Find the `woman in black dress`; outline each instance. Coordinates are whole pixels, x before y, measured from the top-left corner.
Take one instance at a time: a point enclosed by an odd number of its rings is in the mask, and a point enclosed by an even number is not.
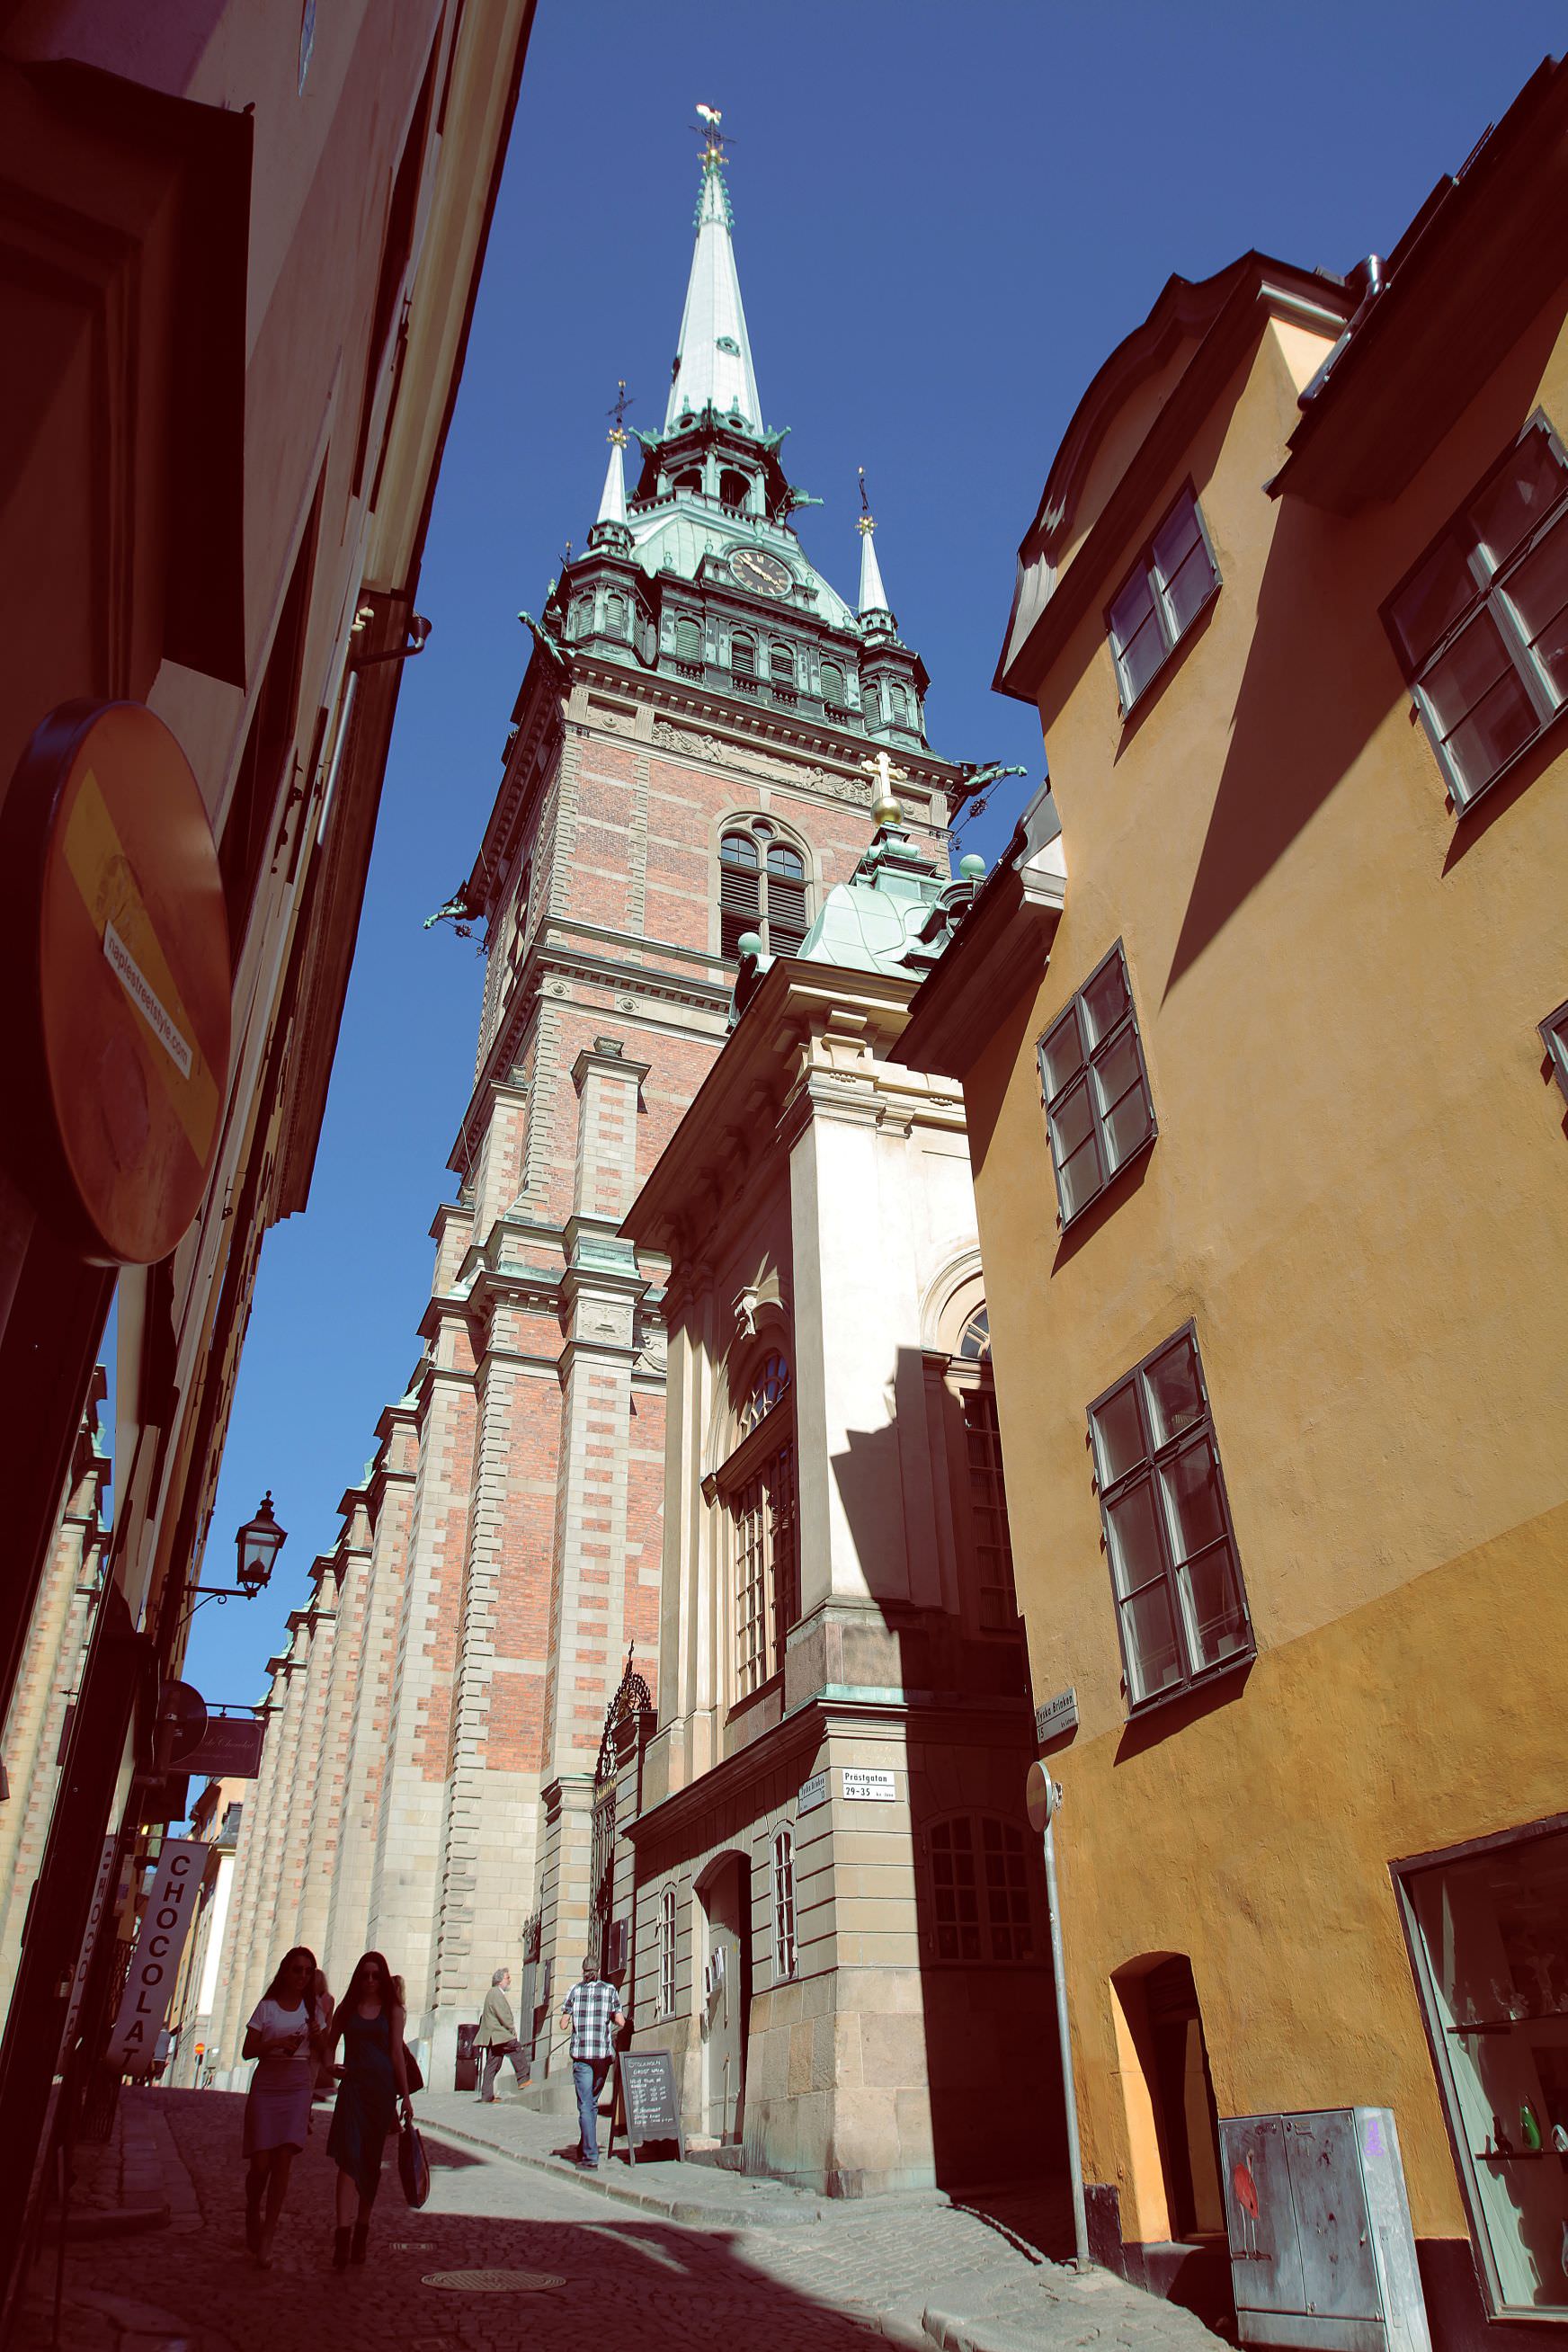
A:
[[[332,2020],[328,2055],[341,2036],[343,2043],[343,2071],[328,2141],[328,2152],[338,2168],[333,2268],[364,2263],[370,2214],[378,2189],[385,2137],[396,2126],[399,2106],[408,2120],[413,2117],[404,2062],[405,2011],[394,1977],[381,1953],[367,1952],[357,1964]]]

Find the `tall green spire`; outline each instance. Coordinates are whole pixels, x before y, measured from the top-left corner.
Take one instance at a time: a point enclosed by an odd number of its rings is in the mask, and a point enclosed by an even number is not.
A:
[[[688,411],[700,413],[710,403],[721,416],[738,412],[754,434],[762,432],[762,412],[740,289],[732,236],[733,217],[724,177],[726,163],[717,109],[699,108],[707,127],[702,153],[700,191],[696,218],[696,241],[664,425],[667,436]]]

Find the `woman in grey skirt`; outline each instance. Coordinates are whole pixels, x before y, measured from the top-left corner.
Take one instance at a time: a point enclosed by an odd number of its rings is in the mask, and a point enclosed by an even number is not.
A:
[[[310,2104],[324,2025],[313,2000],[317,1965],[314,1954],[306,1948],[294,1948],[284,1958],[247,2025],[242,2055],[257,2061],[246,2104],[242,2148],[249,2163],[246,2191],[247,2246],[265,2268],[270,2264],[273,2235],[286,2193],[293,2156],[303,2147],[309,2128]]]

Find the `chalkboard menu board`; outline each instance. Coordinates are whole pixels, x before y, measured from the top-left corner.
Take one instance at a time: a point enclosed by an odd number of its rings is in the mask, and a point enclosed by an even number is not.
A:
[[[627,2051],[617,2055],[618,2082],[606,2155],[613,2149],[617,2125],[624,2128],[629,2162],[636,2164],[638,2147],[652,2143],[673,2142],[679,2157],[684,2160],[684,2142],[673,2060],[668,2051]]]

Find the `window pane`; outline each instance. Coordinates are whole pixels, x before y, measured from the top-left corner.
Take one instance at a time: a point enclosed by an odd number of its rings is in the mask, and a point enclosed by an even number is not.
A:
[[[1141,1080],[1141,1066],[1135,1035],[1129,1024],[1096,1059],[1094,1066],[1099,1105],[1102,1112],[1106,1111]]]
[[[768,854],[767,865],[770,877],[798,880],[804,879],[805,871],[804,861],[796,851],[787,845],[780,844],[772,847]]]
[[[1133,1386],[1130,1381],[1095,1409],[1092,1416],[1098,1474],[1102,1486],[1110,1486],[1145,1459],[1145,1444]]]
[[[1163,1445],[1204,1417],[1205,1408],[1194,1346],[1190,1335],[1185,1335],[1150,1366],[1145,1377],[1156,1445]]]
[[[1565,478],[1542,431],[1529,432],[1508,467],[1504,467],[1470,508],[1468,519],[1494,572],[1541,521],[1565,488]]]
[[[1076,1010],[1070,1006],[1066,1014],[1047,1035],[1039,1049],[1044,1083],[1047,1099],[1054,1098],[1083,1066]]]
[[[1183,497],[1152,541],[1152,555],[1160,580],[1166,584],[1171,582],[1194,550],[1203,545],[1194,503],[1189,497]]]
[[[1437,643],[1478,593],[1478,583],[1459,544],[1447,534],[1393,606],[1391,616],[1411,673],[1419,668]]]
[[[1121,682],[1125,707],[1130,708],[1163,663],[1167,649],[1164,635],[1151,605],[1149,615],[1133,635],[1121,649]]]
[[[1152,585],[1142,567],[1122,591],[1110,610],[1110,628],[1113,645],[1118,653],[1123,654],[1142,627],[1154,615],[1154,602]]]
[[[1526,635],[1541,656],[1561,694],[1568,681],[1562,667],[1562,650],[1565,635],[1563,614],[1568,604],[1568,515],[1567,511],[1509,577],[1506,592]]]
[[[1181,1679],[1184,1672],[1168,1590],[1162,1581],[1122,1604],[1123,1626],[1132,1696],[1136,1701],[1151,1696]]]
[[[1112,1171],[1119,1169],[1144,1144],[1152,1129],[1152,1108],[1141,1070],[1132,1087],[1105,1113],[1104,1129],[1107,1140],[1107,1155]]]
[[[1103,1180],[1096,1141],[1092,1135],[1070,1157],[1059,1163],[1058,1179],[1064,1223],[1079,1213],[1096,1195],[1102,1187]]]
[[[1521,682],[1511,669],[1447,740],[1447,747],[1456,769],[1461,797],[1469,797],[1487,784],[1510,757],[1531,740],[1541,722]]]
[[[1086,1013],[1089,1037],[1091,1049],[1104,1039],[1128,1009],[1129,1000],[1121,957],[1118,953],[1096,974],[1083,992],[1082,1000]]]
[[[1250,1633],[1239,1593],[1228,1543],[1221,1543],[1178,1572],[1194,1655],[1194,1671],[1216,1664],[1249,1645]]]
[[[1216,576],[1206,548],[1200,540],[1164,589],[1173,638],[1179,637],[1187,628],[1211,590]]]
[[[1092,1110],[1087,1076],[1070,1088],[1055,1106],[1051,1117],[1058,1162],[1066,1161],[1092,1132]]]
[[[1163,1574],[1164,1561],[1160,1544],[1152,1482],[1143,1477],[1104,1509],[1112,1569],[1119,1595],[1124,1598]]]
[[[747,835],[724,835],[721,845],[721,860],[725,865],[744,869],[756,870],[759,862],[756,843]]]
[[[1426,672],[1421,681],[1440,734],[1447,736],[1483,698],[1511,664],[1495,619],[1484,609],[1472,617],[1440,660]]]
[[[1176,1559],[1187,1560],[1225,1534],[1225,1521],[1216,1465],[1211,1443],[1205,1438],[1184,1449],[1161,1473],[1169,1531]]]

